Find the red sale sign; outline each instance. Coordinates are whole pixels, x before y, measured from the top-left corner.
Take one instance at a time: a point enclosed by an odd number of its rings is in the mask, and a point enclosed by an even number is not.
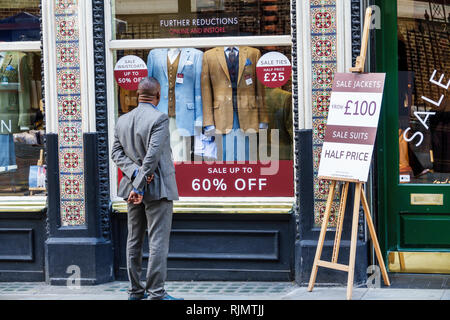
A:
[[[180,163],[176,165],[176,176],[178,189],[180,196],[191,197],[292,197],[294,193],[293,161],[283,160],[279,161],[272,161],[268,164],[263,164],[259,163],[253,164],[237,164],[233,162],[226,162],[222,164],[192,164]]]
[[[293,161],[289,160],[281,160],[279,161],[271,161],[267,164],[258,163],[254,164],[247,163],[243,164],[237,164],[234,162],[225,162],[222,164],[215,163],[211,164],[204,163],[175,163],[177,187],[180,196],[187,197],[294,197],[294,176]],[[123,174],[119,168],[118,173],[118,184],[122,178]]]
[[[286,56],[281,53],[273,51],[275,52],[269,52],[263,55],[258,61],[256,67],[256,71],[258,79],[262,83],[267,87],[271,88],[275,88],[280,87],[287,83],[291,75],[292,68],[289,60]]]
[[[147,67],[144,61],[139,57],[133,55],[129,55],[121,58],[117,63],[114,69],[114,75],[117,83],[121,87],[127,90],[137,90],[138,85],[142,78],[147,77],[148,73]]]

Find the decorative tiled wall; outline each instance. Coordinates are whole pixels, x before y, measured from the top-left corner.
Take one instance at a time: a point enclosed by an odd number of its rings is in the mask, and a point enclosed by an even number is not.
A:
[[[57,62],[56,75],[56,82],[58,110],[58,131],[60,198],[61,226],[77,226],[85,224],[84,179],[84,164],[81,101],[80,64],[79,49],[78,0],[54,0],[54,22],[56,30],[55,46]]]
[[[336,0],[311,0],[310,5],[311,38],[312,102],[313,130],[314,198],[315,203],[314,210],[314,223],[318,228],[321,224],[323,219],[330,182],[318,178],[318,169],[325,131],[331,92],[333,77],[337,70],[337,40],[336,36],[337,32],[336,21]],[[335,201],[332,206],[329,226],[334,227],[336,223],[339,206]]]

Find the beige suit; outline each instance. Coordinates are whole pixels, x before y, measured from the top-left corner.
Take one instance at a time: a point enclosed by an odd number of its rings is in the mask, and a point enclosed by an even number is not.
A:
[[[203,127],[214,125],[218,133],[229,133],[233,126],[233,113],[232,90],[229,72],[224,52],[224,47],[217,47],[204,52],[201,83],[202,87],[203,111]],[[250,47],[239,47],[239,67],[237,87],[237,97],[240,128],[244,130],[252,129],[258,131],[259,127],[259,123],[269,123],[268,113],[264,99],[264,86],[257,80],[256,73],[256,64],[261,55],[260,50]]]

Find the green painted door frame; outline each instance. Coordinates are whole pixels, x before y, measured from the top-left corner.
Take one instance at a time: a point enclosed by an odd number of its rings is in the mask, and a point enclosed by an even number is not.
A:
[[[378,130],[376,154],[377,158],[378,200],[378,224],[379,240],[386,262],[389,251],[441,252],[450,252],[450,184],[443,185],[399,184],[399,156],[398,133],[399,114],[398,109],[398,66],[397,53],[398,49],[397,38],[397,1],[376,0],[376,4],[380,7],[381,17],[381,29],[376,30],[376,72],[386,72],[385,92]],[[443,194],[444,202],[443,206],[412,205],[410,195],[415,193],[422,194]],[[446,75],[447,80],[450,75]]]

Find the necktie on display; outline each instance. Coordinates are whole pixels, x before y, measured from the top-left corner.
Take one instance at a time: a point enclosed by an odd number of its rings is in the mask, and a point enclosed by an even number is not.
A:
[[[228,49],[229,51],[229,56],[228,56],[230,63],[234,66],[236,62],[236,53],[234,47],[232,47]]]
[[[237,50],[233,47],[229,47],[228,50],[228,58],[231,68],[229,68],[230,75],[234,78],[236,74],[237,70],[236,71],[237,59]]]

